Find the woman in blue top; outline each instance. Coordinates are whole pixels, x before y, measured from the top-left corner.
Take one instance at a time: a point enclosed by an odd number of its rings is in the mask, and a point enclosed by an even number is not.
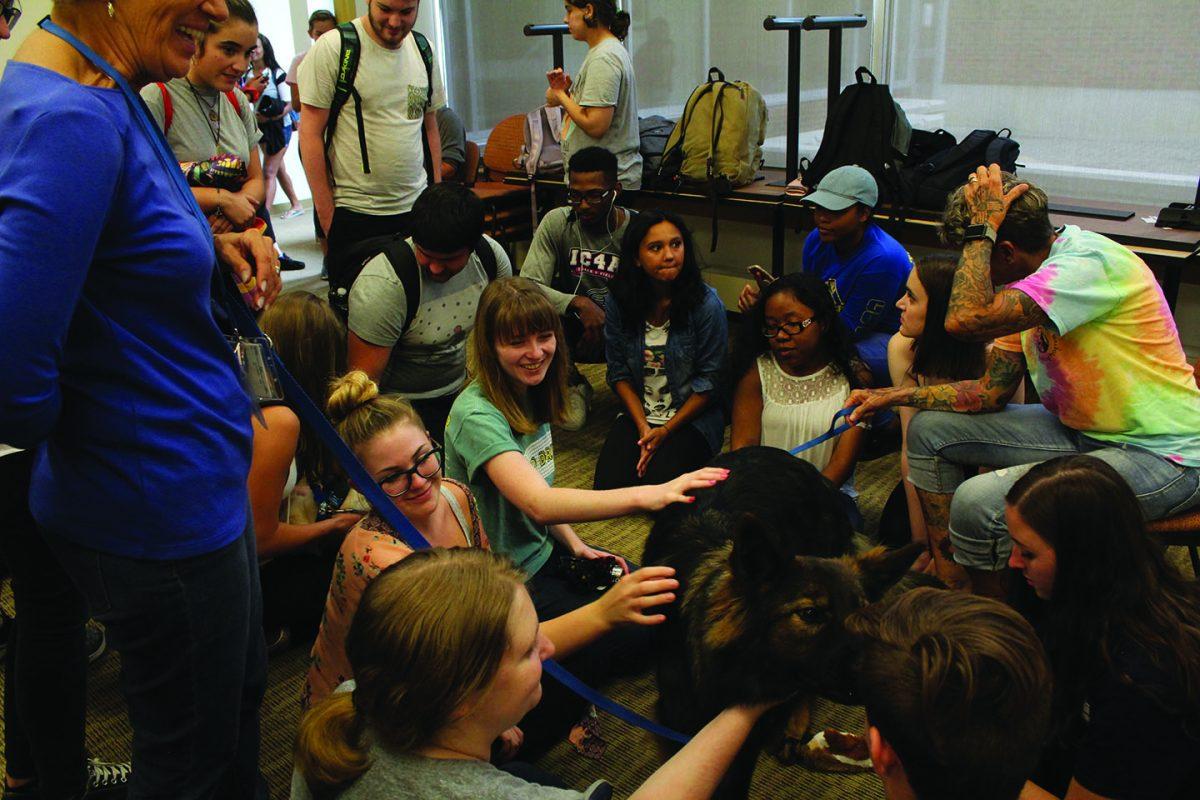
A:
[[[690,232],[680,218],[662,211],[644,211],[632,219],[622,241],[622,263],[628,265],[612,280],[606,306],[605,338],[608,381],[626,411],[616,419],[598,458],[593,482],[596,489],[663,483],[704,465],[722,446],[725,422],[717,390],[727,357],[728,331],[725,308],[714,289],[703,283]]]
[[[256,233],[212,235],[180,178],[177,165],[135,93],[147,83],[185,74],[198,37],[229,14],[224,0],[79,0],[54,4],[51,29],[31,33],[0,79],[0,137],[11,145],[0,154],[0,337],[0,442],[37,449],[29,503],[45,538],[122,655],[122,685],[134,729],[131,797],[252,798],[258,786],[258,706],[265,682],[258,585],[246,490],[250,451],[250,402],[240,384],[237,363],[210,310],[215,257],[249,287],[252,306],[264,307],[280,289],[271,243]]]

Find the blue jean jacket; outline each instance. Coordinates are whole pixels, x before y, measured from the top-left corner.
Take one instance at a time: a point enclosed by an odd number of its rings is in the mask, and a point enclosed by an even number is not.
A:
[[[710,393],[710,402],[700,416],[691,422],[710,445],[714,453],[719,451],[723,442],[725,422],[721,401],[721,377],[725,365],[728,347],[728,327],[725,307],[712,286],[706,286],[706,294],[703,301],[688,315],[686,327],[670,327],[666,347],[665,366],[673,407],[678,410],[694,392]],[[639,326],[635,334],[624,325],[618,304],[610,292],[606,301],[605,345],[608,385],[613,386],[620,381],[629,381],[638,397],[644,393],[644,326]]]

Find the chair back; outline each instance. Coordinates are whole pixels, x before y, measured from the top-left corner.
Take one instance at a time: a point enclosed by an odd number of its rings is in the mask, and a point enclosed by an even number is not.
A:
[[[483,161],[487,180],[500,181],[507,175],[515,171],[514,161],[520,154],[524,141],[525,114],[517,114],[506,118],[496,125],[489,136],[483,154]]]

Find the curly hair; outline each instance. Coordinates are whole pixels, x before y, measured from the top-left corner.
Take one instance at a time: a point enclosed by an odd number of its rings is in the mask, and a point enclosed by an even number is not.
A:
[[[1008,241],[1026,253],[1037,252],[1047,244],[1054,232],[1049,216],[1047,195],[1043,190],[1026,181],[1019,179],[1013,174],[1005,172],[1002,176],[1002,185],[1005,192],[1022,183],[1029,185],[1029,189],[1011,205],[997,233],[997,241]],[[950,247],[959,248],[963,245],[965,229],[970,223],[970,213],[966,201],[965,184],[954,191],[949,198],[944,211],[939,235],[942,242]]]
[[[820,325],[820,350],[829,363],[846,378],[853,389],[863,386],[861,363],[852,344],[849,331],[841,319],[827,286],[816,274],[797,271],[774,281],[764,289],[758,301],[743,317],[743,322],[734,346],[734,375],[740,376],[750,369],[758,357],[769,350],[769,341],[762,331],[765,321],[765,307],[771,298],[785,292],[813,311],[815,321]]]
[[[691,233],[682,218],[672,213],[659,210],[645,210],[632,216],[621,242],[621,266],[609,286],[614,301],[618,304],[624,325],[631,331],[640,330],[653,308],[656,298],[650,279],[639,265],[639,250],[651,228],[661,223],[670,223],[679,230],[683,242],[684,254],[680,274],[671,284],[670,322],[676,328],[687,326],[690,312],[704,302],[706,290]]]

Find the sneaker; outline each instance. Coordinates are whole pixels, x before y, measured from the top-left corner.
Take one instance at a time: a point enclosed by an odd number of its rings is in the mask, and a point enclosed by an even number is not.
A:
[[[564,416],[561,426],[565,431],[578,431],[585,425],[588,413],[591,407],[594,390],[590,383],[585,380],[581,383],[568,385],[565,401]]]
[[[102,624],[93,620],[89,620],[85,628],[85,638],[88,663],[94,663],[104,655],[107,649],[106,633]]]
[[[127,788],[133,768],[129,762],[106,762],[91,757],[87,763],[87,774],[84,793],[78,797],[82,800],[123,800],[126,796]],[[16,788],[4,788],[2,800],[34,800],[41,797],[40,788],[36,780]]]
[[[283,253],[279,258],[279,263],[281,271],[295,271],[305,269],[305,262],[293,259]]]
[[[282,215],[282,220],[289,220],[298,217],[304,213],[304,207],[294,206]]]

